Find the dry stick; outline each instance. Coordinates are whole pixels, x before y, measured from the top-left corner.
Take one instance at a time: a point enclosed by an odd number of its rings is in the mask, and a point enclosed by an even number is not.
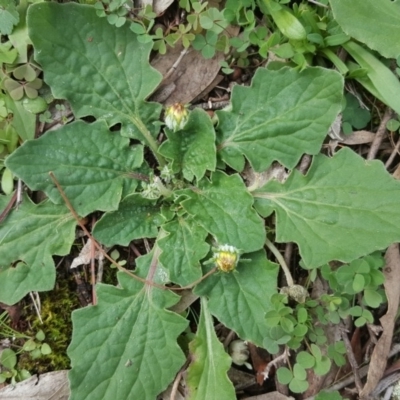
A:
[[[91,268],[91,275],[92,295],[92,304],[96,306],[97,302],[95,287],[96,282],[95,275],[95,248],[94,241],[91,241],[90,246],[90,254],[91,260],[90,264]]]
[[[164,76],[162,81],[161,84],[167,80],[176,70],[179,64],[183,58],[188,52],[188,48],[186,48],[182,50],[179,56],[175,62],[167,72]]]
[[[386,162],[385,165],[386,169],[388,169],[393,161],[395,157],[399,152],[400,144],[400,139],[399,139],[396,144],[390,156]]]
[[[361,380],[359,373],[359,367],[355,358],[351,345],[350,341],[347,335],[346,329],[343,324],[341,324],[340,329],[342,338],[346,348],[346,351],[350,365],[351,365],[354,376],[354,380],[358,393],[362,393],[361,392],[363,388]]]
[[[9,202],[2,213],[0,215],[0,223],[5,219],[11,210],[15,203],[17,199],[17,191],[15,191]]]
[[[388,107],[387,107],[384,115],[379,126],[374,139],[372,143],[366,159],[371,160],[375,158],[378,151],[382,142],[384,136],[386,132],[386,125],[389,120],[393,115],[393,111]]]
[[[289,266],[291,263],[291,259],[293,252],[294,246],[293,242],[289,242],[285,244],[284,257],[285,263]]]
[[[160,285],[142,278],[134,274],[120,265],[107,254],[102,247],[98,244],[90,233],[81,221],[79,217],[63,190],[61,186],[54,175],[53,172],[49,172],[49,175],[53,181],[57,188],[67,207],[77,222],[88,238],[92,240],[95,246],[104,256],[108,260],[117,267],[117,269],[125,273],[144,284],[155,287],[165,290],[181,291],[182,290],[189,289],[201,282],[216,271],[218,267],[215,267],[209,271],[202,277],[194,282],[186,286],[179,288],[172,288],[164,285]]]

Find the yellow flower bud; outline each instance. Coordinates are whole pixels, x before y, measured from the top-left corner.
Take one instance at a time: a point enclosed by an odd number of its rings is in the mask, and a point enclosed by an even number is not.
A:
[[[214,253],[213,260],[216,266],[220,271],[225,272],[229,272],[233,271],[236,267],[239,261],[240,257],[240,251],[233,246],[225,244],[220,246],[216,249]]]

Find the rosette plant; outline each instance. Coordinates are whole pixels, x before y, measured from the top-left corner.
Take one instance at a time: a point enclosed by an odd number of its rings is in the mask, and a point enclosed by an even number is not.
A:
[[[201,310],[196,336],[186,351],[192,356],[187,376],[189,399],[235,399],[234,387],[226,375],[232,361],[215,334],[212,315],[244,340],[261,347],[271,340],[270,327],[264,315],[274,308],[270,298],[277,293],[278,266],[264,247],[268,241],[297,243],[303,267],[316,268],[334,260],[350,262],[400,240],[400,184],[391,177],[380,161],[367,161],[346,147],[331,156],[319,153],[331,125],[340,111],[343,92],[343,77],[336,71],[313,66],[302,71],[286,67],[276,70],[258,68],[249,87],[235,86],[232,93],[231,106],[216,113],[218,121],[216,127],[206,112],[198,108],[190,112],[185,123],[171,129],[162,126],[162,105],[147,101],[163,78],[149,63],[151,43],[141,43],[127,25],[118,28],[97,17],[95,7],[71,3],[65,5],[46,2],[30,6],[27,17],[30,38],[35,52],[35,60],[43,69],[43,78],[55,97],[69,102],[75,117],[74,121],[36,139],[27,141],[7,158],[6,165],[31,190],[44,192],[48,199],[36,205],[25,195],[19,208],[12,211],[0,226],[0,301],[13,305],[30,291],[51,291],[55,282],[54,256],[68,255],[74,242],[77,221],[71,209],[81,218],[94,214],[101,216],[91,233],[100,247],[127,246],[134,240],[148,238],[152,250],[118,272],[118,285],[97,284],[97,304],[74,312],[72,341],[69,347],[71,399],[153,399],[172,382],[188,356],[177,342],[188,326],[188,320],[181,307],[182,287],[200,298]],[[276,162],[287,168],[288,176],[284,182],[263,179],[264,173]],[[295,169],[305,153],[314,157],[306,175]],[[1,210],[9,201],[9,197],[0,196]],[[158,137],[162,129],[166,138],[160,144]]]

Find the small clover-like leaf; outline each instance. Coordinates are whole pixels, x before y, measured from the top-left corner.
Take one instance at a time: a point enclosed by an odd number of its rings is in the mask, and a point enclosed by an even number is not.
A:
[[[308,68],[301,72],[287,68],[275,71],[259,68],[256,72],[250,87],[235,86],[232,93],[232,110],[217,111],[219,122],[217,132],[217,148],[224,162],[240,172],[244,168],[245,156],[256,171],[262,172],[269,167],[274,160],[278,161],[289,168],[293,168],[297,163],[304,152],[311,154],[317,154],[332,122],[341,108],[343,81],[342,77],[336,72],[320,68]]]

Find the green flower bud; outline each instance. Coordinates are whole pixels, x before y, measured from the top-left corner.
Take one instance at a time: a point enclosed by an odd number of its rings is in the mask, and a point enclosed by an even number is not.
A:
[[[184,127],[188,120],[189,116],[189,112],[187,108],[188,106],[180,103],[176,103],[171,106],[167,107],[165,113],[165,122],[168,128],[174,131],[180,130]]]

